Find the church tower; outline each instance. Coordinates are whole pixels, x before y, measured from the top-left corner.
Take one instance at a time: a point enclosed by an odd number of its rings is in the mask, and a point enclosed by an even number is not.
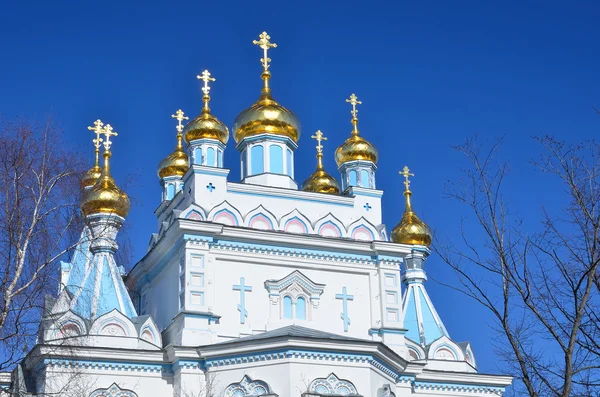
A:
[[[183,138],[182,132],[183,128],[182,121],[188,119],[184,113],[180,108],[172,117],[178,120],[177,131],[177,144],[174,152],[160,162],[158,169],[158,175],[160,179],[162,188],[162,201],[171,201],[177,193],[183,188],[182,176],[185,174],[189,167],[188,155],[184,151],[182,142]]]
[[[267,186],[297,189],[297,184],[294,178],[294,152],[297,148],[300,135],[300,123],[294,114],[273,99],[269,82],[271,75],[269,69],[271,60],[268,56],[268,50],[278,46],[270,41],[270,36],[264,31],[253,43],[263,49],[263,57],[261,61],[263,68],[261,77],[263,81],[262,93],[257,102],[239,114],[235,120],[234,127],[234,137],[237,143],[237,148],[241,154],[241,177],[243,182],[248,183]]]

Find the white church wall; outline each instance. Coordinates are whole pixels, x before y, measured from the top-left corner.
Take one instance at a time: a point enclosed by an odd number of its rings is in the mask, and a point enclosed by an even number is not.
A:
[[[148,312],[153,318],[161,331],[168,327],[173,319],[179,311],[179,290],[178,286],[179,278],[179,269],[181,258],[178,254],[169,261],[165,267],[147,287],[147,291],[143,291],[146,295],[146,304],[148,308]]]

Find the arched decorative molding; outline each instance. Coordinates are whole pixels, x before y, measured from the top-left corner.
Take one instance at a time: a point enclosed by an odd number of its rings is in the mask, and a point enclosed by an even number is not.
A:
[[[313,393],[319,396],[360,396],[352,382],[338,378],[333,372],[327,378],[317,378],[310,383],[308,390],[309,393]]]
[[[348,234],[352,239],[364,241],[372,241],[378,239],[379,233],[376,227],[373,225],[363,217],[362,217],[348,226]]]
[[[211,209],[206,219],[215,223],[219,223],[231,226],[239,226],[242,222],[243,218],[238,210],[226,201]]]
[[[87,329],[85,321],[80,316],[69,310],[60,317],[52,322],[53,323],[46,334],[46,341],[52,340],[76,337],[87,334]]]
[[[294,301],[301,296],[306,296],[309,300],[313,308],[317,308],[319,304],[320,298],[324,290],[325,285],[316,283],[297,270],[294,271],[280,280],[269,280],[265,281],[265,287],[269,293],[269,297],[273,303],[277,303],[280,297],[286,294],[290,295]]]
[[[90,397],[138,397],[136,393],[130,390],[121,389],[115,382],[109,388],[103,389],[98,389],[94,391],[90,394]]]
[[[265,382],[261,380],[252,380],[249,376],[245,375],[240,382],[230,384],[225,390],[224,395],[226,397],[235,397],[258,396],[268,396],[277,397],[277,395],[271,392],[269,385]]]
[[[325,237],[345,237],[345,229],[342,222],[335,217],[330,213],[329,214],[317,221],[314,228],[317,233],[318,234]]]
[[[124,337],[138,337],[138,334],[132,321],[120,312],[115,309],[110,312],[103,315],[96,319],[92,325],[89,334],[94,335],[119,336]]]
[[[207,219],[205,210],[199,206],[198,205],[192,204],[185,210],[181,212],[180,217],[180,218],[193,220],[204,221]]]
[[[308,218],[301,213],[296,209],[295,210],[282,217],[280,221],[281,229],[286,232],[290,233],[305,234],[313,233],[313,229],[310,222]]]
[[[146,315],[147,316],[141,316],[133,319],[135,325],[138,332],[139,338],[148,342],[158,347],[162,347],[162,340],[161,335],[155,322],[150,316]]]
[[[248,213],[245,218],[245,225],[250,228],[262,230],[274,230],[278,228],[278,224],[275,216],[261,205]]]
[[[422,347],[422,346],[408,338],[405,337],[405,342],[408,349],[408,355],[409,353],[408,359],[411,360],[418,360],[425,359],[426,355],[425,351]]]
[[[429,345],[428,350],[428,359],[444,360],[455,361],[465,361],[465,357],[463,352],[459,345],[454,342],[447,337],[446,336],[442,336]]]
[[[463,350],[465,354],[465,361],[475,368],[477,368],[475,357],[472,350],[470,343],[467,342],[463,348]]]
[[[67,290],[70,289],[71,285],[67,283],[66,287],[68,288],[63,289],[61,293],[55,302],[51,310],[51,314],[55,314],[64,313],[70,310],[71,302],[71,297]]]

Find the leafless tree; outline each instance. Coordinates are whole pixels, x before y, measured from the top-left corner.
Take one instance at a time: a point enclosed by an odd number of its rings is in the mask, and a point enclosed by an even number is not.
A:
[[[79,207],[80,199],[80,179],[85,169],[80,156],[66,145],[56,124],[50,118],[40,125],[26,120],[0,121],[0,326],[0,371],[10,368],[22,358],[27,349],[33,346],[42,314],[44,295],[57,292],[57,264],[60,259],[66,260],[82,229]]]
[[[495,329],[501,337],[496,345],[506,365],[506,370],[516,378],[515,394],[534,396],[595,396],[600,394],[600,145],[593,141],[571,146],[547,136],[536,139],[544,154],[531,164],[540,172],[554,176],[551,203],[564,202],[561,210],[551,210],[547,203],[542,203],[542,219],[530,219],[529,213],[518,217],[518,208],[505,189],[505,179],[509,170],[508,163],[499,159],[502,139],[481,146],[476,136],[455,149],[467,157],[468,165],[461,173],[462,177],[447,186],[447,196],[466,206],[467,212],[458,239],[435,242],[435,250],[457,275],[458,285],[451,286],[483,305],[495,318]]]

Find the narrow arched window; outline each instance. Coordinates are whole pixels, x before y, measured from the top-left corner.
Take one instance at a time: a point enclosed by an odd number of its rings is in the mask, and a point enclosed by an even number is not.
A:
[[[198,147],[194,151],[194,164],[198,165],[202,165],[203,161],[202,156],[202,149]]]
[[[247,164],[246,159],[247,153],[245,150],[241,155],[241,179],[244,179],[247,174]]]
[[[301,297],[299,297],[296,302],[296,318],[300,320],[306,320],[307,317],[306,312],[306,302],[305,298]]]
[[[283,300],[283,318],[286,319],[291,319],[292,317],[292,300],[290,296],[285,296]]]
[[[216,164],[215,157],[215,149],[211,147],[210,146],[207,150],[207,158],[206,165],[213,166],[213,168]]]
[[[217,153],[217,167],[223,168],[223,152],[220,150],[218,150]]]
[[[264,150],[262,145],[257,145],[252,147],[250,152],[251,160],[250,159],[251,165],[251,175],[260,174],[264,172]]]
[[[172,184],[168,184],[167,187],[167,196],[166,194],[167,200],[172,200],[175,194],[175,186]]]
[[[270,172],[279,174],[283,174],[283,149],[278,145],[272,145],[269,147],[270,167]]]
[[[357,171],[355,170],[351,170],[349,174],[349,182],[350,186],[356,186],[357,184]]]
[[[370,188],[369,179],[369,174],[367,170],[361,170],[360,177],[360,186],[368,188],[369,186]]]

